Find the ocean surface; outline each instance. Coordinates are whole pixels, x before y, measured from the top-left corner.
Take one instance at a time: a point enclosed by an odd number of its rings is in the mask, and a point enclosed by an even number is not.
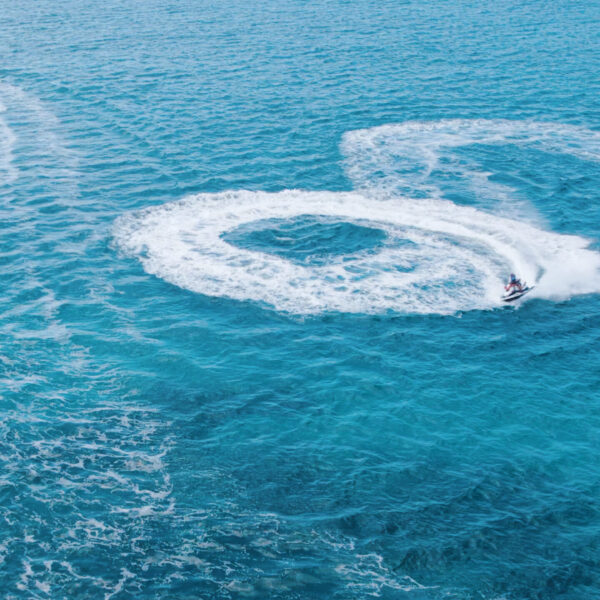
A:
[[[600,595],[600,1],[283,0],[215,2],[184,0],[0,1],[0,597],[4,599],[227,599],[588,600]],[[511,270],[536,288],[513,306],[501,303],[502,286]]]

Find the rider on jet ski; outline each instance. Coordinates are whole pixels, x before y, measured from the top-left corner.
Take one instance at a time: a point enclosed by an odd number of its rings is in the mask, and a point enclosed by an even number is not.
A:
[[[523,287],[520,280],[516,278],[515,274],[511,272],[510,276],[510,280],[509,282],[505,287],[505,289],[509,294],[515,291],[522,291]]]

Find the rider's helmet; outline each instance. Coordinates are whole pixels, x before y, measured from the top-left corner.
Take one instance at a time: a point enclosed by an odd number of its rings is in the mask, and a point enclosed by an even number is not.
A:
[[[511,282],[516,281],[516,277],[514,273],[511,273],[510,276],[510,280]]]

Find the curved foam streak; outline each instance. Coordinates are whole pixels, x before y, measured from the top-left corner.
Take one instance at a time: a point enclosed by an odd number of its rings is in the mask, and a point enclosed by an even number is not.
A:
[[[0,118],[0,184],[8,185],[17,179],[17,170],[13,164],[13,150],[16,140],[16,136],[4,119]],[[0,99],[0,115],[6,112],[6,107]]]
[[[412,121],[347,132],[343,137],[341,147],[346,159],[346,171],[357,189],[378,189],[393,192],[399,190],[421,190],[428,195],[441,195],[429,179],[430,174],[439,166],[443,151],[476,144],[510,144],[537,149],[552,153],[569,154],[585,160],[600,161],[600,133],[582,127],[552,122],[506,120],[502,119],[444,119],[433,121]],[[458,163],[452,167],[458,169],[465,178],[485,180],[490,174],[467,168]]]
[[[72,179],[78,167],[78,161],[74,152],[68,148],[62,138],[60,121],[38,98],[26,92],[19,87],[5,82],[0,82],[0,156],[0,183],[9,184],[18,179],[19,171],[14,165],[14,156],[16,152],[23,170],[27,170],[28,164],[34,163],[37,170],[64,182]]]
[[[118,245],[128,254],[139,258],[146,271],[183,288],[207,295],[261,302],[288,313],[307,314],[328,311],[371,313],[390,310],[406,313],[451,313],[468,310],[492,308],[500,304],[499,294],[507,269],[512,269],[530,282],[538,280],[535,295],[548,298],[566,298],[573,294],[600,291],[600,254],[587,249],[588,242],[584,238],[547,232],[527,224],[437,199],[417,200],[398,198],[383,200],[356,193],[310,192],[291,190],[277,193],[243,191],[200,195],[124,216],[117,221],[115,234]],[[246,223],[262,219],[289,218],[307,214],[328,217],[384,229],[389,241],[378,253],[361,252],[335,258],[327,265],[300,265],[279,256],[236,247],[223,240],[222,234]],[[408,273],[395,267],[408,265],[414,267]],[[409,245],[396,243],[408,239],[414,243]]]

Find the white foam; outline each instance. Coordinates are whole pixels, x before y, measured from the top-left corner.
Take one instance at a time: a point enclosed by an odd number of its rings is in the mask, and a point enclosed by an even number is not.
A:
[[[539,277],[536,295],[559,297],[600,290],[600,255],[586,248],[588,244],[583,238],[547,232],[525,223],[497,216],[442,200],[378,199],[355,193],[311,192],[291,190],[275,193],[241,191],[199,195],[125,216],[117,222],[115,234],[121,249],[139,258],[147,271],[178,286],[207,295],[264,302],[282,311],[303,314],[327,311],[360,312],[379,312],[389,310],[413,313],[445,313],[498,306],[503,277],[511,269],[532,283]],[[222,234],[246,223],[262,219],[289,218],[304,214],[319,215],[383,229],[392,241],[375,254],[365,253],[333,259],[326,265],[301,265],[278,256],[236,247],[223,240]],[[400,272],[394,266],[408,264],[415,266],[412,272]],[[412,245],[394,245],[394,239],[412,240]]]
[[[600,160],[600,133],[573,126],[526,121],[453,119],[431,122],[411,122],[346,133],[342,142],[348,173],[359,192],[354,193],[312,192],[289,190],[276,193],[241,191],[199,195],[125,216],[117,221],[115,235],[119,246],[128,254],[138,257],[147,271],[180,287],[207,295],[260,302],[289,313],[308,314],[329,311],[371,313],[391,310],[408,313],[446,313],[498,307],[504,279],[511,270],[536,287],[529,297],[564,299],[573,295],[600,291],[600,254],[589,249],[585,238],[546,231],[532,219],[524,219],[518,210],[491,213],[447,201],[428,178],[442,156],[442,150],[478,143],[508,143],[574,155],[586,160]],[[383,229],[388,241],[377,251],[334,257],[325,265],[301,265],[277,255],[237,247],[223,240],[223,234],[249,222],[267,219],[290,219],[302,215],[314,215]],[[464,174],[480,192],[486,185],[489,174],[463,164]],[[490,186],[505,208],[511,201],[510,189]],[[420,198],[406,198],[398,192],[410,187]]]

